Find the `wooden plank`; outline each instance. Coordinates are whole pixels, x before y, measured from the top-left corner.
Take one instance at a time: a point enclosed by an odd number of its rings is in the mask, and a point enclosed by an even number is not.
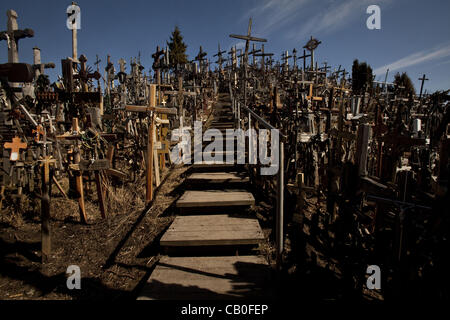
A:
[[[165,257],[160,260],[137,300],[171,299],[175,300],[186,299],[231,299],[254,298],[272,298],[271,281],[271,268],[262,256],[246,256],[206,257]]]
[[[160,241],[161,246],[200,246],[223,245],[255,245],[264,240],[264,235],[257,219],[248,218],[234,217],[227,215],[207,215],[203,216],[180,216],[176,218],[170,227],[165,233]]]
[[[234,168],[235,166],[235,164],[228,164],[223,161],[204,161],[196,163],[195,163],[191,166],[194,168],[223,168],[221,169],[230,168]]]
[[[254,197],[250,192],[238,190],[217,190],[195,191],[189,190],[184,193],[176,203],[176,207],[213,207],[217,206],[221,207],[226,206],[246,206],[253,205],[255,201]]]
[[[192,173],[187,179],[188,182],[195,183],[245,183],[249,181],[248,177],[245,173],[231,172],[210,172],[206,173],[205,172],[201,173]]]

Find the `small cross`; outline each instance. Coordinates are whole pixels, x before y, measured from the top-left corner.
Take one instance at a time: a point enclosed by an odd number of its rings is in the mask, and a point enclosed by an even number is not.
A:
[[[35,134],[34,140],[35,142],[39,142],[40,141],[40,137],[44,135],[45,133],[45,131],[44,131],[42,126],[40,125],[39,125],[36,127],[37,128],[32,130],[32,133]]]
[[[23,143],[20,138],[16,136],[16,137],[13,138],[12,143],[8,142],[4,143],[4,148],[7,149],[11,149],[10,161],[17,161],[19,157],[20,148],[21,149],[26,149],[27,147],[27,143]]]

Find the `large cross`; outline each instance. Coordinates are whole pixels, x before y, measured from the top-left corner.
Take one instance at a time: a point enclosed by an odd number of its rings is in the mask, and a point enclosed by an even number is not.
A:
[[[7,31],[0,32],[0,40],[6,40],[8,44],[8,63],[19,63],[18,46],[18,41],[23,38],[30,37],[34,37],[34,30],[30,29],[19,30],[17,21],[18,15],[14,10],[8,10],[7,13],[8,20],[7,23]]]
[[[27,143],[23,143],[20,138],[16,136],[16,137],[13,138],[12,142],[8,142],[4,143],[4,148],[7,149],[11,149],[10,160],[11,161],[16,161],[19,159],[19,155],[20,149],[26,149],[27,147]]]
[[[228,35],[232,38],[234,38],[244,40],[246,41],[245,45],[244,58],[244,64],[247,64],[248,60],[248,53],[250,41],[263,42],[267,42],[267,39],[252,37],[251,34],[252,20],[251,18],[249,19],[248,30],[247,35],[240,35],[232,34]]]

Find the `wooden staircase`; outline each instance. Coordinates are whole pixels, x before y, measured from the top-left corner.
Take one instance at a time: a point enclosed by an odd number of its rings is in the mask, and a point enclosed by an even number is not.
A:
[[[254,195],[247,190],[249,178],[237,165],[204,162],[192,166],[195,171],[189,175],[185,181],[189,189],[175,203],[180,213],[160,240],[160,245],[167,254],[161,258],[138,299],[226,299],[249,298],[272,298],[271,281],[271,269],[264,257],[256,253],[258,245],[266,240],[257,219],[249,214],[246,210],[255,203]],[[234,128],[229,98],[224,95],[216,106],[210,127],[222,130]]]

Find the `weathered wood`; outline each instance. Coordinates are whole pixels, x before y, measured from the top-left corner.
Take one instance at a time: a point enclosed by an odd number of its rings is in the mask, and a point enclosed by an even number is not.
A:
[[[103,219],[107,218],[106,217],[106,212],[104,198],[104,193],[102,189],[102,180],[99,171],[95,171],[95,177],[97,193],[100,208],[100,212]]]
[[[254,204],[255,200],[252,194],[246,191],[228,190],[223,191],[219,190],[195,191],[189,190],[184,193],[177,202],[176,206],[181,208],[190,207],[212,207],[219,206],[217,207],[230,206],[249,206]]]
[[[78,194],[78,201],[80,213],[80,218],[81,222],[86,223],[87,221],[87,217],[85,207],[84,195],[84,191],[82,178],[82,173],[80,172],[75,172],[76,187]],[[78,118],[73,118],[72,123],[72,130],[76,132],[79,132]],[[74,160],[74,164],[79,164],[81,160],[81,156],[79,151],[75,153]],[[77,144],[79,144],[78,141]]]
[[[109,169],[110,165],[110,161],[107,159],[98,159],[93,162],[89,160],[81,160],[79,163],[79,169],[83,171],[93,171],[104,170]]]
[[[245,183],[249,181],[249,177],[245,173],[231,172],[211,172],[207,173],[193,173],[187,178],[187,182],[196,183]]]
[[[161,246],[200,246],[223,245],[255,245],[264,240],[264,235],[257,219],[251,218],[234,217],[227,215],[206,215],[202,216],[178,216],[163,236],[160,241]]]
[[[183,299],[231,299],[254,298],[269,298],[273,295],[269,285],[271,278],[271,269],[263,257],[259,256],[229,256],[224,257],[162,257],[137,300],[172,299],[176,300]]]

